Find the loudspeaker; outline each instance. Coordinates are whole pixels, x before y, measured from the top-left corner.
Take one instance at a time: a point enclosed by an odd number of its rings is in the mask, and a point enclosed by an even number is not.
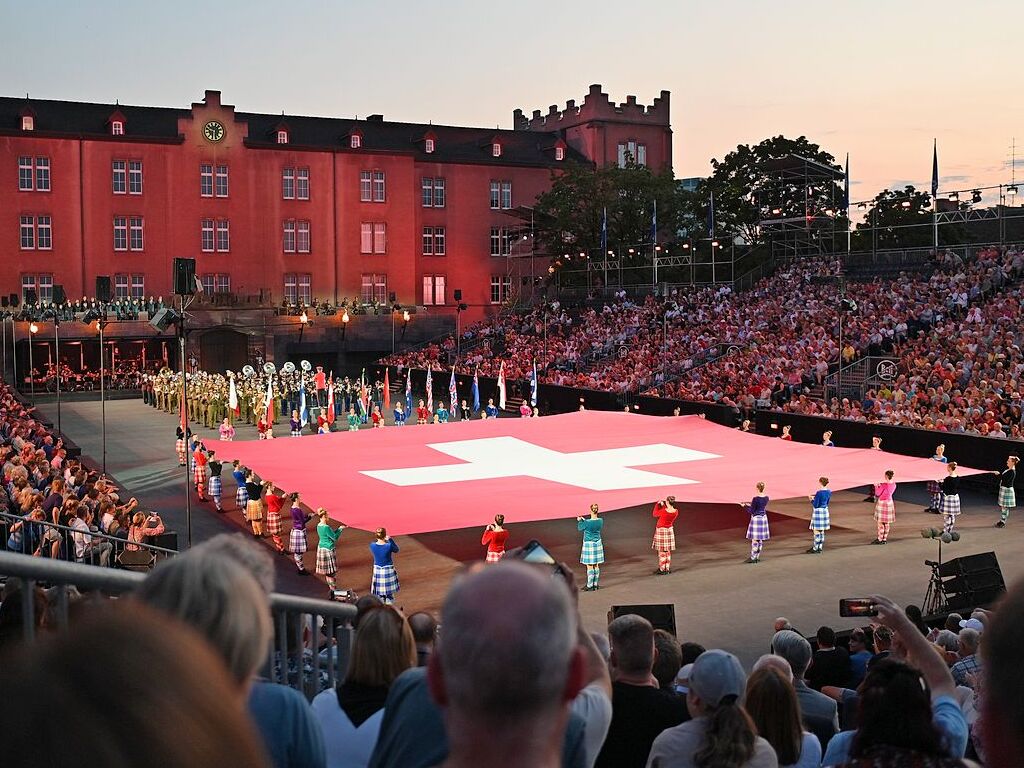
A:
[[[19,307],[19,295],[16,293],[11,293],[9,296],[9,306],[14,307]]]
[[[939,576],[947,577],[989,570],[1000,570],[997,558],[993,551],[964,556],[947,561],[939,567]]]
[[[61,305],[66,302],[66,296],[62,285],[58,284],[53,286],[53,295],[52,304]]]
[[[646,618],[655,629],[664,629],[677,638],[675,613],[673,604],[638,604],[634,605],[613,605],[608,613],[608,622],[623,615],[635,614]]]
[[[189,258],[175,258],[173,264],[172,281],[174,288],[174,294],[181,296],[194,295],[195,291],[195,278],[196,260]]]
[[[158,310],[150,319],[149,324],[160,332],[162,332],[178,321],[179,317],[178,313],[172,308],[165,307]]]
[[[395,304],[397,299],[397,296],[395,292],[390,292],[389,295],[389,301],[391,304]]]
[[[946,579],[942,586],[950,610],[963,611],[990,604],[1005,592],[1005,584],[997,558],[993,551],[953,559],[943,564],[939,569],[940,575]]]
[[[28,288],[24,290],[25,302],[28,305],[32,305],[36,303],[37,299],[36,289],[32,288]]]
[[[95,279],[95,293],[97,301],[101,303],[109,303],[112,297],[111,286],[111,278],[107,275],[98,275]]]
[[[165,531],[167,532],[149,538],[148,543],[167,549],[178,551],[179,547],[178,540],[178,533],[174,531]]]
[[[9,305],[9,295],[2,295],[0,298],[0,307],[7,308]]]
[[[462,300],[462,290],[460,289],[455,289],[453,294],[455,302],[461,302]]]

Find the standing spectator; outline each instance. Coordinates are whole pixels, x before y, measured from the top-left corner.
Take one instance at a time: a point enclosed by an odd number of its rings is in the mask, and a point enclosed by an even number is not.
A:
[[[787,665],[784,674],[780,669],[767,666],[753,672],[747,682],[745,706],[759,734],[769,743],[774,750],[781,768],[817,768],[821,761],[822,749],[817,737],[802,729],[799,704],[791,679],[791,673]]]
[[[811,665],[807,672],[806,678],[809,685],[815,690],[820,691],[824,685],[839,687],[848,687],[850,677],[850,658],[847,650],[836,646],[835,641],[835,632],[830,627],[821,626],[816,633],[817,647],[813,654]]]
[[[633,614],[626,614],[609,623],[608,632],[611,647],[610,664],[612,675],[612,719],[606,740],[596,762],[597,768],[628,768],[645,765],[654,739],[665,729],[679,724],[689,719],[686,701],[669,691],[657,688],[658,682],[652,674],[655,658],[654,628],[646,618]]]
[[[820,740],[823,751],[838,730],[838,716],[837,703],[823,694],[810,688],[805,681],[804,677],[812,657],[811,646],[805,638],[791,630],[781,630],[775,634],[772,640],[772,652],[788,661],[793,673],[793,683],[800,706],[804,727]]]
[[[722,650],[712,649],[701,655],[694,663],[688,679],[687,705],[692,719],[663,731],[654,741],[646,765],[650,768],[777,768],[778,762],[770,743],[758,735],[754,724],[742,705],[746,684],[746,677],[736,657]]]

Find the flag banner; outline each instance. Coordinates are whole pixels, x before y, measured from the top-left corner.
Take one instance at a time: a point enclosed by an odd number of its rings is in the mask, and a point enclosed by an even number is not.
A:
[[[335,420],[335,406],[334,391],[333,372],[329,381],[328,396],[328,401],[326,418],[328,425],[333,424]]]
[[[428,370],[426,380],[426,406],[429,412],[433,413],[433,402],[432,379],[432,366],[428,366]]]
[[[386,412],[391,410],[390,384],[389,375],[389,369],[385,368],[383,399],[383,410]]]
[[[234,377],[232,375],[229,379],[229,395],[228,402],[229,410],[237,417],[240,413],[240,409]]]
[[[707,217],[707,227],[709,235],[712,239],[715,237],[715,226],[714,203],[714,198],[713,191],[711,191],[709,201]]]
[[[412,395],[411,372],[412,368],[410,367],[407,372],[405,395],[405,413],[408,414],[412,412]]]
[[[650,235],[651,244],[657,244],[657,205],[655,200],[652,204],[652,215]]]
[[[850,196],[850,182],[849,159],[849,153],[847,153],[846,158],[844,185],[844,210],[847,211],[848,227],[849,229],[849,218]]]
[[[265,397],[265,421],[268,427],[272,425],[274,420],[274,400],[272,379],[268,378],[267,389]]]
[[[530,400],[533,407],[537,407],[538,385],[538,379],[536,362],[534,359],[531,378],[531,391]]]
[[[300,381],[300,423],[304,428],[309,422],[309,416],[307,406],[306,393],[304,381]]]
[[[607,208],[605,206],[603,213],[601,227],[601,259],[603,260],[607,258],[608,243]]]
[[[472,387],[472,408],[474,413],[480,412],[480,397],[478,377],[478,369],[475,369]]]
[[[457,412],[458,406],[457,391],[457,387],[454,367],[452,367],[449,386],[450,404],[450,410],[453,415]]]
[[[937,153],[937,138],[933,142],[933,160],[931,186],[931,193],[933,200],[937,197],[939,185],[939,177]]]
[[[502,362],[499,369],[499,374],[497,384],[498,388],[499,400],[498,406],[500,410],[504,410],[506,405],[506,385],[504,371],[504,363]]]

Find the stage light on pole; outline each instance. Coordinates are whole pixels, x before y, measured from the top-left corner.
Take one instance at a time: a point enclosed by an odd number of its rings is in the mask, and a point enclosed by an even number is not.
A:
[[[28,337],[29,357],[29,370],[28,372],[30,384],[30,399],[34,402],[34,373],[33,350],[33,337],[38,331],[38,325],[32,321],[29,326],[30,336]]]
[[[351,319],[346,308],[343,312],[341,319],[342,324],[341,328],[342,332],[342,340],[344,341],[346,336],[347,326]]]
[[[713,240],[711,243],[712,248],[718,248],[720,244],[718,240]]]
[[[1015,196],[1018,192],[1018,187],[1015,185],[1011,185],[1006,188],[1006,194],[1011,197]]]
[[[901,207],[905,209],[909,209],[911,207],[911,203],[909,200],[905,200],[901,202]]]

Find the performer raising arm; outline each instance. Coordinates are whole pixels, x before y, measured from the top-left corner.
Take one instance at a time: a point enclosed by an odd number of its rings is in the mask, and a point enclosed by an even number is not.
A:
[[[492,524],[487,525],[481,540],[481,544],[487,546],[486,558],[486,562],[491,563],[496,563],[500,561],[505,553],[505,547],[508,536],[508,531],[503,528],[504,519],[504,515],[496,514]]]
[[[595,503],[590,506],[590,513],[589,518],[577,517],[577,529],[583,533],[583,541],[580,562],[587,567],[587,585],[583,591],[599,590],[600,566],[604,561],[604,554],[602,536],[603,520],[598,517],[599,506]]]
[[[329,524],[328,511],[321,506],[317,511],[319,521],[317,525],[318,543],[316,555],[316,574],[324,576],[333,598],[333,592],[336,588],[337,559],[335,550],[336,544],[342,532],[347,526],[339,522],[338,529],[332,529]]]
[[[653,575],[666,575],[670,573],[672,552],[675,548],[674,523],[679,513],[675,505],[675,496],[669,496],[655,504],[652,514],[657,520],[652,544],[652,548],[658,553],[658,568]]]
[[[755,564],[759,562],[763,547],[763,541],[770,539],[770,533],[767,515],[767,506],[769,498],[765,493],[765,483],[760,481],[756,485],[757,493],[749,504],[740,504],[749,511],[750,519],[745,537],[751,542],[750,556],[745,562],[749,564]]]
[[[893,479],[895,473],[891,470],[886,470],[884,481],[874,486],[874,495],[877,500],[874,509],[874,514],[877,524],[877,537],[871,544],[885,544],[888,538],[891,524],[895,521],[895,511],[893,496],[897,486]]]
[[[1016,506],[1014,485],[1016,473],[1016,467],[1019,461],[1019,457],[1015,455],[1009,455],[1006,463],[1007,469],[1000,474],[1000,482],[997,502],[1000,509],[1000,520],[996,523],[996,527],[1003,528],[1006,524],[1011,510]]]

